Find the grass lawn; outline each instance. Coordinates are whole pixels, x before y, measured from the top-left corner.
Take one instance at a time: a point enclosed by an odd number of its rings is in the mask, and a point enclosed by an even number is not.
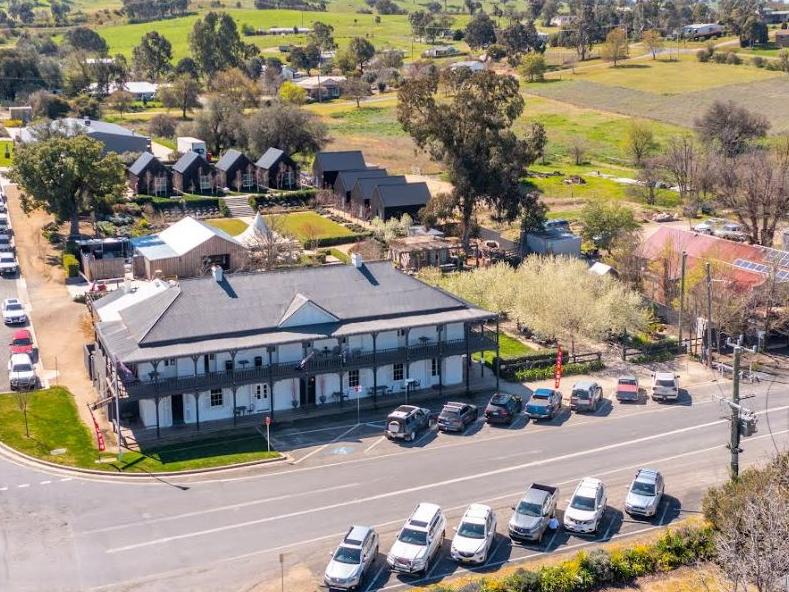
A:
[[[97,470],[134,472],[143,471],[155,472],[197,469],[276,457],[279,453],[266,451],[266,440],[254,429],[239,430],[198,441],[147,448],[141,452],[128,451],[123,454],[123,462],[97,462],[101,457],[112,460],[112,452],[99,453],[94,435],[80,420],[71,394],[61,386],[29,393],[28,418],[31,438],[26,438],[24,417],[18,406],[17,393],[0,394],[0,441],[24,453],[53,463]],[[52,455],[52,450],[65,449],[63,454]]]
[[[214,219],[205,220],[206,223],[222,230],[232,236],[239,235],[247,229],[248,225],[241,220],[233,218],[218,218]]]
[[[314,212],[309,211],[307,212],[301,212],[276,215],[275,227],[281,224],[283,230],[287,233],[292,235],[303,242],[318,239],[340,236],[351,236],[354,232],[343,226],[325,218]]]
[[[505,360],[517,358],[535,351],[524,343],[500,331],[499,338],[500,357]],[[491,364],[495,355],[495,351],[484,351],[482,358],[486,363]],[[474,360],[480,360],[479,353],[471,355]]]
[[[580,69],[574,74],[564,71],[559,74],[553,73],[548,77],[566,80],[582,80],[610,86],[622,87],[659,95],[672,95],[705,90],[717,87],[761,81],[785,75],[783,73],[764,70],[747,65],[734,66],[725,64],[701,63],[692,55],[682,55],[680,61],[656,60],[641,60],[636,63],[624,63],[617,67],[605,67]]]
[[[13,160],[13,156],[14,148],[13,141],[9,139],[0,140],[0,167],[6,167],[11,165]]]

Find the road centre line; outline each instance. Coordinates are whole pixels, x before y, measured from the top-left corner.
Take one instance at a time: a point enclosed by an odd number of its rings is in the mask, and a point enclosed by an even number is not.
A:
[[[497,475],[520,471],[524,469],[581,457],[664,438],[679,434],[728,423],[729,419],[720,419],[714,421],[615,443],[597,448],[581,450],[551,458],[547,458],[479,473],[411,487],[322,506],[287,513],[208,529],[164,537],[104,550],[110,554],[163,544],[179,540],[222,532],[320,512],[324,512],[338,508],[381,500],[435,488],[447,486]],[[788,405],[767,410],[767,412],[775,412],[789,409]],[[765,413],[759,411],[757,415]],[[720,448],[716,446],[712,450]]]
[[[287,544],[272,548],[259,550],[224,558],[214,561],[209,565],[217,565],[250,558],[312,544],[337,538],[346,534],[347,530]],[[188,572],[193,568],[179,568],[139,578],[131,579],[116,583],[97,586],[89,589],[92,591],[115,590],[120,586],[138,585],[153,580],[160,581],[166,577],[179,576]],[[647,465],[667,462],[679,458],[703,454],[720,449],[720,445],[704,449],[696,450],[658,459],[654,459],[634,465],[612,469],[597,475],[606,475],[629,470]],[[523,494],[522,488],[516,492],[482,500],[481,503],[495,501]],[[789,429],[769,434],[748,438],[752,441],[765,439],[782,434],[789,433]],[[403,518],[373,525],[377,530],[393,525],[402,524]],[[467,508],[467,504],[443,509],[447,513]],[[541,554],[551,552],[550,546],[543,552],[516,559],[522,561]],[[561,485],[578,481],[579,477],[556,484]],[[558,528],[548,545],[552,545],[559,531]],[[644,531],[636,531],[628,534],[638,534]],[[472,572],[460,567],[459,571]],[[568,547],[554,549],[563,551]],[[621,535],[615,535],[615,539]]]
[[[301,462],[322,451],[332,444],[345,437],[351,432],[362,424],[355,424],[348,429],[325,444],[319,447],[302,457],[290,463],[290,464],[295,465]]]
[[[286,494],[270,498],[258,499],[196,511],[159,517],[151,519],[141,520],[130,523],[120,524],[77,532],[78,535],[88,535],[119,530],[139,526],[148,525],[205,515],[218,512],[238,509],[263,504],[315,494],[320,494],[328,492],[357,487],[360,486],[360,483],[350,483],[316,490],[313,490]]]

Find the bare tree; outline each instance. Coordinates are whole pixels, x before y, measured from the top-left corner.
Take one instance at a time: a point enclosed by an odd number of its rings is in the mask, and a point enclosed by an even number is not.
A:
[[[693,139],[687,135],[671,139],[662,160],[663,166],[670,175],[678,189],[680,197],[688,210],[695,212],[698,208],[699,203],[698,194],[696,190],[696,182],[699,176],[701,156],[700,151]]]
[[[262,231],[258,230],[245,237],[245,243],[249,251],[249,260],[248,265],[249,269],[267,271],[272,270],[281,265],[287,265],[295,263],[299,260],[301,249],[298,241],[287,235],[281,216],[269,216],[267,220],[267,228]]]
[[[30,438],[28,415],[28,410],[32,396],[32,391],[17,391],[15,394],[17,405],[24,417],[26,438]]]
[[[781,221],[789,219],[789,138],[786,138],[771,151],[759,150],[751,151],[732,160],[728,160],[719,169],[718,181],[719,202],[725,207],[731,209],[744,228],[751,242],[765,246],[772,246],[777,226]]]
[[[653,206],[656,202],[658,184],[662,181],[662,172],[655,160],[650,159],[642,161],[637,177],[639,184],[636,189],[641,195],[646,203]]]
[[[652,128],[648,124],[634,120],[628,128],[625,142],[625,146],[636,166],[640,166],[643,162],[656,148],[656,144]]]
[[[571,140],[570,151],[573,156],[575,165],[578,166],[582,165],[588,148],[586,141],[581,136],[576,136]]]

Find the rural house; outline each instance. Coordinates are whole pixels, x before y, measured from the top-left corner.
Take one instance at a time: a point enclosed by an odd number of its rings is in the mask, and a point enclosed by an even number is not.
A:
[[[394,269],[389,261],[364,264],[357,255],[353,264],[257,273],[226,274],[216,267],[209,276],[175,282],[159,282],[155,289],[142,289],[137,300],[120,290],[94,302],[97,341],[91,361],[95,386],[101,399],[118,396],[121,415],[136,426],[156,429],[181,424],[199,425],[208,421],[246,418],[259,424],[264,415],[276,417],[297,410],[304,414],[323,405],[341,406],[346,399],[372,399],[396,406],[415,390],[434,394],[439,401],[446,386],[469,389],[471,353],[497,349],[497,316]]]
[[[385,221],[391,218],[399,218],[406,214],[418,220],[418,213],[427,203],[430,198],[430,193],[426,183],[422,182],[415,183],[389,184],[379,184],[374,188],[371,199],[369,216],[379,218]]]
[[[405,176],[399,175],[395,176],[390,176],[367,178],[358,178],[351,192],[351,201],[349,213],[352,215],[362,219],[369,219],[372,217],[371,212],[371,206],[373,193],[376,187],[380,185],[391,184],[403,184],[407,182]]]
[[[133,273],[135,278],[153,279],[157,277],[172,278],[198,277],[207,273],[213,265],[231,271],[242,269],[248,261],[248,253],[245,247],[235,238],[221,230],[203,222],[187,216],[159,233],[132,239],[133,251]]]
[[[151,142],[150,138],[116,124],[85,118],[63,118],[50,122],[49,127],[53,132],[60,133],[70,137],[83,134],[102,143],[104,147],[104,152],[126,153],[125,152],[139,153],[151,150]],[[37,137],[29,126],[19,130],[18,140],[24,143],[36,142]]]
[[[363,170],[367,168],[362,151],[336,151],[334,152],[318,152],[313,162],[313,181],[315,186],[319,188],[333,188],[334,184],[339,173],[343,171],[358,170]]]
[[[256,182],[259,187],[265,187],[275,189],[295,189],[299,187],[299,168],[295,161],[278,148],[269,147],[266,151],[257,161],[254,166],[256,171]]]
[[[216,183],[218,187],[231,189],[239,192],[251,190],[255,184],[254,164],[240,151],[233,149],[228,149],[215,165],[216,173]]]
[[[172,167],[172,182],[174,190],[180,193],[213,193],[215,189],[215,178],[216,174],[212,165],[201,155],[195,152],[190,151],[185,153]]]
[[[151,153],[146,151],[141,154],[127,170],[127,183],[131,190],[136,194],[159,196],[169,196],[172,188],[172,181],[170,169]]]
[[[320,101],[333,99],[341,97],[342,91],[342,85],[346,79],[344,76],[315,76],[296,80],[293,82],[298,86],[305,90],[309,99],[313,101]]]

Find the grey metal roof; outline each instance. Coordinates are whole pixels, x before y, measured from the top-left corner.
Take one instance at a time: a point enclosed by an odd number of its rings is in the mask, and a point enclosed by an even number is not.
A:
[[[374,189],[373,196],[380,200],[382,204],[385,208],[406,206],[425,205],[430,198],[430,193],[426,183],[422,182],[415,183],[391,184],[380,184]]]
[[[226,274],[222,282],[215,281],[213,277],[188,279],[120,312],[121,321],[104,322],[97,325],[106,346],[125,361],[133,362],[163,356],[177,357],[232,348],[249,348],[297,341],[450,322],[459,322],[489,318],[493,315],[397,270],[388,262],[374,262],[359,268],[352,266],[332,266],[261,273]],[[299,294],[337,318],[337,322],[283,329],[278,326],[285,313]]]
[[[363,155],[361,151],[336,151],[334,152],[318,152],[315,157],[315,161],[314,166],[318,167],[322,172],[331,171],[356,170],[367,168]]]
[[[78,135],[83,133],[89,135],[93,132],[98,133],[122,136],[146,137],[132,130],[116,124],[87,118],[78,118],[68,117],[51,121],[47,126],[53,131],[63,133],[68,136]],[[20,135],[20,141],[25,142],[35,141],[36,137],[34,131],[34,126],[22,128]]]
[[[359,178],[378,178],[387,176],[388,174],[386,169],[374,167],[366,168],[365,169],[345,171],[340,172],[335,183],[335,188],[341,186],[346,191],[351,191]]]
[[[406,183],[406,177],[401,175],[399,176],[389,176],[378,178],[362,178],[358,179],[354,188],[359,191],[363,199],[371,199],[375,188],[380,185],[395,184],[401,184]]]
[[[260,157],[255,164],[256,167],[261,168],[265,170],[269,170],[274,167],[279,160],[285,155],[284,151],[276,148],[270,147]]]
[[[227,171],[241,159],[245,158],[245,155],[241,152],[235,149],[228,149],[223,155],[220,160],[216,163],[215,168],[222,171]]]
[[[153,161],[157,160],[153,154],[149,152],[143,152],[128,169],[130,173],[138,177],[140,176]]]
[[[186,173],[196,161],[202,161],[202,166],[210,166],[207,160],[197,153],[192,151],[187,151],[173,166],[173,172]]]

